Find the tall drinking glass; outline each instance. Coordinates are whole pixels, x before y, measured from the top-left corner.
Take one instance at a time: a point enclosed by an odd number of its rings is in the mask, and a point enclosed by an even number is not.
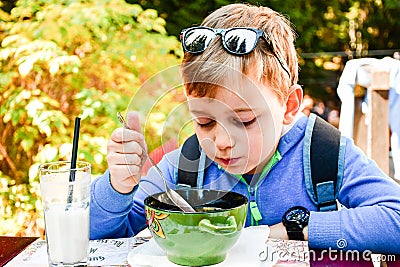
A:
[[[90,163],[79,161],[76,164],[76,168],[70,169],[71,162],[65,161],[54,162],[42,164],[39,168],[41,194],[44,211],[46,237],[49,266],[53,267],[72,266],[86,266],[88,258],[89,234],[89,209],[90,195],[91,173],[91,167]]]

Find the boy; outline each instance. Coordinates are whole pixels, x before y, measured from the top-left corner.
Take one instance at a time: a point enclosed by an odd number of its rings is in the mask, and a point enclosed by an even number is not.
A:
[[[303,163],[303,143],[308,118],[299,111],[302,100],[302,89],[297,85],[298,75],[298,63],[294,43],[294,34],[287,21],[277,13],[266,7],[258,7],[241,4],[233,4],[218,9],[205,19],[201,27],[195,27],[184,30],[181,37],[185,54],[182,66],[182,73],[189,109],[193,117],[195,131],[202,149],[211,161],[207,168],[201,185],[206,188],[235,191],[247,196],[256,206],[249,209],[246,225],[270,225],[271,230],[270,237],[308,240],[311,248],[344,248],[343,239],[347,244],[346,249],[368,250],[385,253],[398,253],[400,245],[400,187],[388,177],[349,140],[345,145],[344,177],[337,198],[346,208],[339,211],[317,212],[317,207],[307,194],[304,178]],[[109,170],[101,177],[95,180],[92,186],[91,219],[91,238],[121,237],[132,236],[146,227],[142,200],[147,196],[164,190],[162,182],[153,167],[145,178],[140,176],[143,141],[137,116],[133,113],[128,113],[129,130],[119,128],[114,131],[108,146],[108,158]],[[176,150],[166,155],[159,164],[171,185],[176,184],[177,164],[180,151]],[[295,233],[285,227],[282,221],[284,213],[300,207],[303,217],[300,230]]]

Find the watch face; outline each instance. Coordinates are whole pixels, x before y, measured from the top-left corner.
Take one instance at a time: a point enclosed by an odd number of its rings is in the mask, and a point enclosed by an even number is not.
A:
[[[302,221],[309,215],[303,210],[297,209],[295,210],[289,211],[289,212],[286,216],[287,220],[290,221]]]
[[[285,216],[285,221],[288,223],[294,222],[301,225],[304,223],[308,223],[309,217],[309,212],[306,208],[298,206],[297,206],[288,210]]]

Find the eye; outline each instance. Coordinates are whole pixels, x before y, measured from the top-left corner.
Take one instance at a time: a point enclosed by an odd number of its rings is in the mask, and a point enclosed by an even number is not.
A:
[[[240,125],[241,127],[242,125],[246,127],[250,126],[256,121],[256,117],[252,118],[254,119],[246,120],[235,120],[236,124]]]
[[[213,126],[215,122],[215,120],[209,118],[205,118],[203,117],[201,118],[196,118],[195,121],[199,127],[200,127],[204,128]]]
[[[256,118],[254,118],[248,121],[242,121],[242,124],[247,127],[248,126],[252,125],[256,120]]]

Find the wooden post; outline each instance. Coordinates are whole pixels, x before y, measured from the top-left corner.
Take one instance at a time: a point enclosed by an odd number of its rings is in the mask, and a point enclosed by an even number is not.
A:
[[[377,164],[385,173],[389,175],[389,115],[388,96],[390,84],[390,73],[384,70],[372,69],[371,74],[371,83],[368,92],[368,102],[369,110],[367,116],[367,150],[366,152],[367,156],[374,160]]]

